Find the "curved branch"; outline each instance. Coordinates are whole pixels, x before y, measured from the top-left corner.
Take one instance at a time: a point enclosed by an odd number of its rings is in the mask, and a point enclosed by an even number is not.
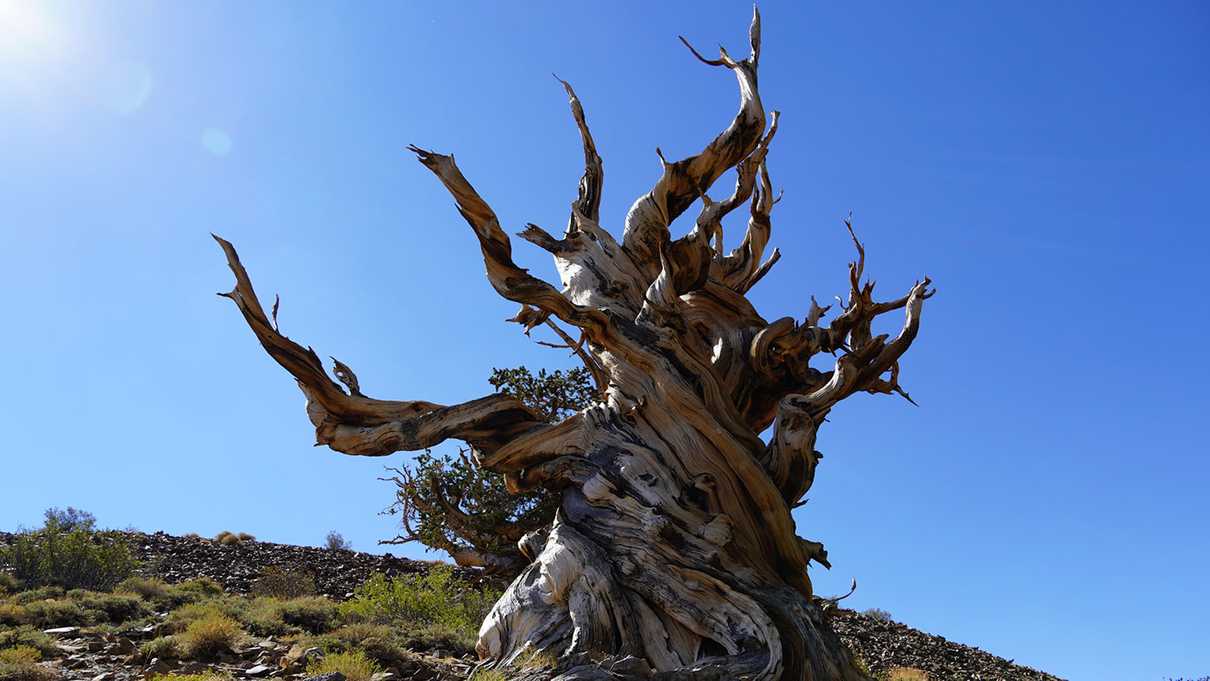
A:
[[[568,232],[573,232],[577,224],[574,217],[577,212],[595,222],[599,222],[599,208],[602,196],[603,178],[603,162],[597,150],[586,121],[583,107],[570,83],[555,76],[563,86],[569,98],[569,102],[574,119],[580,132],[585,160],[585,171],[580,181],[577,200],[573,205],[573,214],[568,226]]]
[[[660,270],[660,251],[669,238],[668,226],[709,188],[717,178],[751,154],[757,145],[765,126],[765,114],[761,104],[757,86],[757,65],[760,42],[760,14],[754,9],[750,38],[752,50],[749,58],[736,62],[721,47],[719,60],[707,60],[689,46],[695,55],[705,63],[714,66],[723,66],[735,72],[740,91],[740,108],[733,122],[698,154],[673,163],[663,162],[663,174],[652,190],[635,202],[626,217],[623,246],[650,281]]]
[[[535,413],[515,398],[496,394],[451,407],[424,401],[391,401],[374,399],[361,395],[356,377],[346,365],[336,362],[337,375],[352,390],[351,395],[329,377],[313,349],[303,347],[280,333],[265,314],[235,249],[230,242],[212,234],[222,248],[236,280],[235,289],[219,295],[233,300],[268,354],[294,377],[308,399],[307,412],[316,428],[317,443],[347,454],[381,456],[397,451],[422,449],[452,438],[463,440],[486,452],[494,451],[523,433],[546,426]]]
[[[587,332],[591,336],[600,337],[604,335],[607,320],[599,311],[573,304],[550,284],[535,277],[515,264],[511,255],[511,242],[501,227],[494,212],[468,182],[457,167],[452,156],[435,153],[412,145],[408,148],[415,153],[422,164],[437,176],[453,197],[460,212],[478,237],[490,284],[506,299],[537,308]]]

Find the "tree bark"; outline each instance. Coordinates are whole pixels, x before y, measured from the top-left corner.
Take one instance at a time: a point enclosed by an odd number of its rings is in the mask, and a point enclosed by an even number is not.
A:
[[[329,378],[315,354],[284,337],[262,309],[233,247],[219,238],[238,281],[232,297],[269,354],[299,380],[319,442],[348,454],[379,455],[427,447],[449,437],[470,442],[479,465],[504,474],[513,491],[545,486],[562,494],[554,526],[522,537],[519,547],[531,561],[483,622],[477,651],[486,660],[507,664],[535,653],[554,654],[572,668],[562,679],[619,677],[818,680],[862,678],[829,626],[806,573],[810,561],[828,566],[823,544],[798,537],[791,511],[812,485],[820,455],[815,449],[817,429],[835,403],[858,391],[905,394],[898,385],[899,359],[916,336],[923,302],[931,293],[927,277],[898,300],[878,304],[864,281],[864,249],[854,236],[859,258],[850,265],[850,296],[830,325],[814,298],[804,320],[765,321],[744,296],[779,258],[778,250],[761,262],[771,235],[772,188],[765,160],[778,123],[775,113],[768,131],[757,87],[761,20],[754,14],[748,58],[698,59],[733,72],[739,82],[740,108],[732,123],[696,156],[664,164],[661,178],[630,208],[621,244],[597,223],[604,171],[579,100],[565,82],[587,161],[567,229],[560,239],[531,224],[519,235],[553,254],[564,287],[560,291],[513,263],[510,242],[490,207],[464,178],[451,157],[411,147],[445,186],[479,241],[489,280],[501,295],[523,306],[515,320],[529,329],[555,318],[582,331],[581,357],[603,384],[602,402],[556,424],[546,424],[515,399],[497,395],[450,407],[424,402],[387,402],[362,396],[353,371],[338,362],[336,374],[346,388]],[[722,219],[746,202],[749,224],[739,248],[722,251]],[[870,333],[874,316],[904,309],[904,326],[895,338]],[[703,207],[690,233],[673,241],[669,224],[700,198]],[[738,172],[732,196],[715,203],[705,192],[731,167]],[[811,368],[810,359],[821,352],[839,356],[830,372]],[[767,444],[758,435],[772,424],[775,432]]]

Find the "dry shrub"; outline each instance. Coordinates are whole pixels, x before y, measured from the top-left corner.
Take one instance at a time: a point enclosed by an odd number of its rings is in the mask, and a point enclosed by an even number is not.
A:
[[[0,649],[0,681],[55,681],[60,675],[47,667],[37,664],[42,657],[39,649],[29,646],[18,646],[10,648]]]
[[[28,625],[22,625],[17,627],[7,628],[0,628],[0,649],[6,649],[22,647],[30,647],[39,651],[43,658],[47,658],[61,655],[62,651],[58,648],[54,639],[40,630]]]
[[[166,601],[169,593],[169,586],[160,579],[137,576],[132,576],[123,581],[115,588],[115,592],[135,594],[150,602],[160,603]]]
[[[222,653],[231,651],[246,635],[237,621],[217,611],[211,611],[190,623],[177,638],[178,647],[183,657],[203,660],[212,658]]]
[[[32,646],[23,645],[11,648],[0,649],[0,663],[18,664],[31,663],[35,663],[41,660],[42,656],[40,651]]]
[[[142,643],[139,647],[139,653],[143,659],[148,660],[155,658],[165,658],[174,659],[180,657],[180,652],[176,638],[173,636],[162,636]]]
[[[5,602],[0,604],[0,626],[14,626],[28,622],[28,616],[24,606],[14,603],[9,603]]]
[[[891,669],[885,674],[885,681],[929,681],[929,678],[925,672],[921,670],[912,668],[904,668],[900,667]]]
[[[381,671],[381,667],[367,656],[365,652],[361,650],[350,651],[330,654],[310,664],[307,669],[307,675],[311,677],[338,671],[343,674],[347,681],[369,681],[374,674]]]
[[[18,592],[21,588],[21,583],[14,575],[7,572],[0,571],[0,594],[12,594]]]

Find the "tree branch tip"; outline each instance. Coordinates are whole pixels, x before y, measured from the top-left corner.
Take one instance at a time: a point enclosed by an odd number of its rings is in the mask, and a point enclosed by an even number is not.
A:
[[[725,66],[726,62],[722,59],[712,60],[706,58],[696,50],[688,40],[684,36],[678,35],[680,40],[691,52],[699,61],[711,66]]]

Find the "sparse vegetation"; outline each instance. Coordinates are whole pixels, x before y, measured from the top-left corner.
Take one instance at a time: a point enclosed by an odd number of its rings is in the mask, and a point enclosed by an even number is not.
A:
[[[290,599],[313,595],[317,593],[317,586],[313,575],[305,571],[285,568],[278,566],[269,566],[263,570],[253,586],[253,592],[259,595],[285,599]]]
[[[41,651],[31,646],[23,645],[10,648],[0,649],[0,663],[18,664],[39,662],[42,657]]]
[[[19,580],[13,575],[7,572],[0,571],[0,595],[7,594],[13,594],[20,590],[21,584]]]
[[[0,681],[56,681],[60,678],[58,673],[40,664],[36,661],[8,661],[0,656]]]
[[[183,657],[203,660],[210,659],[224,652],[230,652],[247,635],[238,622],[230,617],[217,611],[209,611],[188,624],[185,629],[177,638],[178,647]]]
[[[215,535],[213,541],[223,545],[232,545],[247,542],[255,542],[256,538],[254,535],[244,532],[235,533],[224,530]]]
[[[355,591],[354,597],[338,606],[340,616],[352,621],[395,625],[408,628],[413,632],[423,632],[431,637],[447,638],[463,647],[473,647],[480,624],[500,594],[490,590],[481,591],[464,585],[454,578],[453,571],[449,566],[435,565],[426,575],[412,575],[389,578],[377,573]]]
[[[307,671],[308,676],[314,676],[334,672],[339,672],[343,674],[347,681],[369,681],[374,674],[382,670],[380,665],[368,657],[364,651],[360,650],[332,653],[308,666]]]
[[[535,670],[540,669],[553,670],[559,667],[559,663],[558,659],[554,654],[547,652],[535,652],[524,659],[520,665],[521,669],[528,670]]]
[[[89,618],[79,604],[68,600],[49,599],[47,600],[35,601],[23,606],[25,614],[24,622],[43,629],[52,627],[65,626],[77,626],[89,624]]]
[[[885,610],[877,608],[871,608],[861,612],[861,614],[873,619],[884,622],[890,622],[894,621],[892,618],[891,613]]]
[[[124,580],[115,587],[115,591],[136,594],[148,602],[163,603],[169,601],[170,588],[166,583],[159,579],[137,576],[133,576]]]
[[[44,658],[56,655],[58,650],[53,639],[42,631],[28,625],[22,625],[15,627],[0,629],[0,649],[5,649],[21,647],[30,647],[38,650]]]
[[[409,648],[409,643],[421,643],[412,647],[425,648],[424,642],[415,642],[404,639],[396,627],[378,624],[355,623],[339,627],[322,635],[305,637],[299,641],[306,647],[317,647],[330,653],[357,650],[362,650],[372,659],[385,667],[395,666],[415,656]]]
[[[70,589],[81,588],[107,592],[131,574],[135,563],[120,533],[95,531],[95,518],[86,512],[69,507],[66,511],[55,508],[46,510],[46,523],[42,529],[20,533],[13,544],[0,550],[0,571],[8,571],[17,582],[28,588],[52,585]],[[6,582],[5,591],[10,590]]]
[[[178,646],[176,637],[172,636],[161,636],[145,642],[139,646],[139,652],[141,657],[146,660],[157,658],[161,658],[174,659],[180,657],[180,650]]]
[[[928,675],[923,671],[918,669],[901,667],[895,668],[889,670],[881,677],[882,681],[930,681]]]
[[[325,545],[328,550],[352,550],[352,546],[350,542],[345,539],[342,534],[333,530],[328,533],[325,538]]]
[[[14,603],[0,602],[0,625],[20,625],[28,622],[28,615],[24,606]]]
[[[78,529],[89,531],[95,529],[96,517],[87,511],[68,506],[65,510],[57,507],[48,508],[44,512],[45,527],[55,527],[61,531],[68,532]]]

